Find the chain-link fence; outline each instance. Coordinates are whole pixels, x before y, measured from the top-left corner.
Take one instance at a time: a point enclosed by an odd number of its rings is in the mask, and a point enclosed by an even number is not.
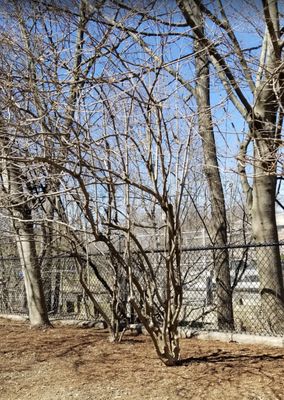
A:
[[[184,297],[183,302],[184,306],[185,324],[201,329],[216,330],[224,330],[218,324],[217,316],[218,312],[217,288],[218,282],[218,253],[226,252],[230,275],[230,283],[234,323],[234,331],[241,332],[274,335],[284,334],[284,322],[283,281],[284,265],[281,260],[284,249],[283,243],[276,245],[259,245],[231,246],[224,248],[197,248],[183,252],[183,258],[184,266],[188,272],[188,277],[184,284]],[[278,250],[280,248],[280,261]]]
[[[218,285],[224,285],[219,276],[220,254],[225,255],[222,259],[229,268],[230,284],[229,290],[233,307],[234,331],[241,332],[275,335],[284,334],[283,275],[282,253],[284,259],[284,244],[275,245],[255,245],[231,246],[224,248],[184,248],[180,254],[180,275],[182,284],[183,300],[180,324],[196,329],[217,330],[224,330],[218,320],[218,306]],[[51,318],[80,320],[98,318],[98,312],[90,298],[90,293],[107,314],[111,314],[113,306],[113,295],[115,291],[120,302],[124,303],[129,319],[133,312],[127,303],[128,294],[127,271],[118,268],[109,255],[97,254],[82,258],[78,261],[78,257],[63,256],[45,259],[42,263],[42,276],[48,309]],[[27,307],[23,275],[18,258],[1,258],[0,263],[0,314],[27,314]],[[136,253],[132,258],[132,270],[135,278],[146,292],[150,279],[154,279],[161,299],[166,293],[166,258],[163,251],[147,251],[148,266],[145,266],[145,258]],[[82,285],[82,280],[89,290],[89,294]]]
[[[76,258],[68,256],[45,258],[42,263],[42,278],[46,302],[50,317],[56,319],[74,319],[83,320],[97,317],[97,313],[93,305],[82,286],[79,279],[78,263]],[[15,257],[11,258],[6,258],[2,257],[0,260],[0,313],[5,314],[28,315],[27,303],[24,284],[24,276],[21,268],[19,259]],[[91,292],[95,295],[99,302],[107,307],[111,300],[110,295],[96,276],[93,269],[90,267],[84,269],[84,280]],[[97,260],[100,264],[101,276],[107,278],[108,272],[107,263],[103,263],[103,257],[96,256]]]

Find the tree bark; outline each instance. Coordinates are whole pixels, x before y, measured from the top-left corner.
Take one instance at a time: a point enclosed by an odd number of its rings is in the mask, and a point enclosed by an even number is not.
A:
[[[211,216],[210,237],[212,246],[225,248],[214,250],[214,269],[216,284],[217,318],[219,328],[232,330],[234,327],[231,284],[230,280],[229,257],[228,251],[225,247],[227,244],[227,227],[225,202],[222,184],[219,169],[212,119],[210,99],[210,79],[209,60],[207,52],[202,43],[195,37],[194,41],[196,74],[196,82],[195,93],[197,105],[198,117],[199,133],[202,139],[204,163],[204,170],[208,184],[211,204]],[[198,8],[193,5],[192,8],[193,16],[199,29],[204,29],[203,26],[202,16]]]
[[[283,121],[284,89],[284,81],[283,62],[281,58],[283,43],[280,39],[280,34],[278,4],[277,0],[263,0],[263,9],[266,26],[256,83],[252,81],[252,75],[248,70],[248,64],[223,8],[220,1],[222,20],[208,10],[203,2],[195,0],[178,0],[177,2],[186,20],[204,47],[230,99],[249,126],[250,132],[250,137],[254,147],[254,158],[252,162],[254,172],[253,187],[249,188],[245,170],[245,154],[248,148],[241,148],[242,157],[240,170],[245,193],[247,197],[249,214],[251,215],[253,236],[256,241],[264,243],[278,242],[278,238],[275,211],[277,164],[277,154]],[[274,331],[283,332],[283,308],[284,301],[282,269],[280,259],[279,246],[269,247],[266,253],[270,257],[265,266],[260,254],[257,258],[260,280],[263,317]],[[203,11],[210,19],[223,30],[224,36],[229,38],[229,43],[235,51],[242,66],[246,77],[246,82],[252,90],[254,101],[252,105],[240,86],[238,77],[234,74],[226,60],[218,50],[217,45],[206,37],[200,20],[193,18],[197,11],[201,15]]]
[[[48,318],[47,308],[46,307],[42,282],[41,278],[40,267],[38,261],[34,239],[33,222],[25,219],[26,216],[22,215],[24,222],[20,221],[15,221],[14,226],[17,233],[17,246],[23,271],[29,316],[31,327],[42,327],[51,325]]]
[[[11,159],[11,149],[7,135],[2,132],[0,143],[1,145],[1,171],[3,198],[4,205],[11,215],[17,239],[17,247],[24,276],[24,280],[31,327],[39,327],[50,326],[44,295],[39,264],[37,255],[35,239],[34,226],[32,219],[32,213],[27,201],[24,191],[23,184],[24,175],[21,169],[17,164],[15,160]]]
[[[261,308],[262,318],[265,330],[269,330],[273,333],[278,334],[283,334],[284,330],[284,293],[282,269],[279,246],[274,246],[257,249],[257,262],[260,284]],[[278,234],[275,215],[275,202],[276,180],[276,176],[265,175],[255,166],[255,175],[253,189],[252,216],[252,228],[255,241],[261,243],[278,243]]]
[[[254,94],[254,111],[253,118],[250,124],[250,133],[253,140],[254,152],[254,174],[251,205],[252,230],[255,241],[261,243],[278,243],[278,234],[275,211],[277,172],[277,155],[283,119],[284,91],[284,75],[281,57],[278,10],[276,1],[264,2],[264,11],[267,27],[264,39],[266,46],[265,60],[266,64],[262,68],[262,73]],[[266,248],[265,255],[259,253],[257,260],[260,282],[260,290],[263,321],[275,333],[284,333],[284,295],[283,278],[279,245]]]

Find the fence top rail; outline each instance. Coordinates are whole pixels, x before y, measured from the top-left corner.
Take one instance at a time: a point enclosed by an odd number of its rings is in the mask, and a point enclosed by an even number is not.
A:
[[[188,252],[203,251],[207,251],[237,249],[241,249],[273,247],[284,246],[284,241],[280,241],[277,243],[251,243],[233,244],[229,244],[222,246],[203,246],[183,247],[179,250],[184,253]],[[63,254],[58,254],[51,257],[44,257],[44,260],[74,259],[76,259],[78,255],[71,253],[61,253]],[[165,253],[165,249],[147,249],[143,252],[146,254],[160,254]],[[19,261],[19,257],[15,256],[7,257],[0,256],[0,261]],[[105,256],[105,257],[110,255],[110,253],[89,253],[87,257],[101,257]],[[133,254],[139,255],[142,252],[134,251]]]
[[[237,244],[230,244],[219,246],[210,245],[208,246],[201,246],[185,247],[181,249],[181,251],[190,252],[188,251],[207,250],[213,250],[232,249],[247,248],[276,247],[284,246],[284,241],[280,241],[277,243],[254,243],[256,242]]]

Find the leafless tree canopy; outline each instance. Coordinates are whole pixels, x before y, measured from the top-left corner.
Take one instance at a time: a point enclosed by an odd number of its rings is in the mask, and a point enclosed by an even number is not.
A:
[[[77,256],[81,284],[88,292],[83,271],[88,243],[94,251],[109,255],[110,281],[102,283],[112,297],[112,316],[107,315],[93,297],[94,305],[106,320],[115,341],[119,334],[119,320],[125,313],[126,303],[130,304],[152,338],[158,355],[167,364],[175,364],[180,356],[178,328],[182,306],[184,272],[180,257],[185,231],[204,227],[211,245],[223,248],[234,238],[227,234],[242,223],[242,239],[260,242],[278,242],[275,203],[281,204],[283,96],[283,6],[281,2],[263,0],[262,5],[252,2],[181,0],[164,2],[147,0],[141,1],[20,1],[15,0],[1,6],[0,32],[1,106],[1,207],[3,217],[9,221],[11,232],[15,235],[24,273],[31,324],[36,325],[48,324],[47,306],[43,295],[40,268],[42,257],[64,251]],[[283,314],[284,293],[279,250],[271,248],[271,269],[260,276],[262,297],[271,308],[265,312],[277,329],[283,329]],[[214,271],[216,282],[218,323],[221,328],[234,329],[234,322],[228,252],[216,250]],[[160,246],[162,259],[155,264],[147,254]],[[121,285],[127,285],[128,298],[123,300],[120,296]],[[158,269],[159,262],[166,266],[162,271]]]

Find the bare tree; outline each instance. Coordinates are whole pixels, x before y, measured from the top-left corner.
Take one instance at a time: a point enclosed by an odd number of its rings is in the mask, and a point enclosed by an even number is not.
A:
[[[25,173],[17,162],[12,160],[10,155],[14,148],[8,138],[8,130],[2,116],[0,137],[1,149],[1,179],[2,187],[1,194],[2,206],[8,210],[12,218],[17,244],[18,251],[23,271],[29,315],[30,323],[32,327],[45,327],[50,326],[44,295],[39,262],[36,246],[36,237],[34,229],[34,224],[32,216],[32,203],[25,192],[29,181]]]
[[[180,1],[167,9],[170,17],[166,20],[159,15],[159,2],[153,2],[149,12],[136,5],[118,1],[104,3],[82,1],[71,9],[68,5],[33,1],[26,10],[16,1],[17,14],[13,19],[13,28],[19,36],[2,31],[3,50],[1,56],[6,76],[0,84],[6,96],[7,111],[2,120],[7,131],[16,128],[12,148],[4,143],[2,157],[2,183],[11,201],[4,206],[11,211],[13,219],[23,227],[29,220],[29,229],[40,223],[48,249],[52,249],[53,234],[60,226],[70,252],[76,256],[80,281],[96,308],[107,322],[114,341],[119,337],[119,319],[130,311],[125,306],[126,300],[152,338],[158,356],[167,365],[179,364],[180,354],[178,325],[182,314],[183,288],[185,273],[182,258],[182,231],[194,185],[196,162],[195,144],[202,138],[204,170],[210,195],[211,209],[210,239],[215,248],[215,275],[217,283],[217,315],[219,327],[233,329],[232,294],[230,283],[228,251],[221,248],[227,244],[226,208],[218,159],[218,146],[214,139],[214,110],[210,101],[212,82],[209,77],[213,65],[230,101],[237,107],[250,129],[248,140],[241,149],[239,171],[248,194],[248,203],[251,208],[254,234],[257,241],[277,241],[276,225],[266,225],[267,207],[274,213],[277,152],[282,121],[282,88],[281,63],[274,38],[269,15],[275,13],[275,8],[264,7],[267,28],[265,50],[266,57],[257,82],[253,82],[252,73],[223,8],[219,8],[222,20],[199,1]],[[272,327],[276,331],[282,304],[283,287],[278,251],[270,251],[274,258],[269,275],[261,274],[263,305],[272,302],[274,311],[269,317]],[[91,239],[93,247],[108,261],[102,265],[108,272],[106,279],[94,263],[94,272],[111,297],[111,307],[105,311],[84,280],[84,270],[89,259],[84,235]],[[255,103],[252,107],[231,68],[232,61],[207,33],[206,24],[208,18],[224,33],[230,50],[234,49],[249,88],[255,90]],[[252,160],[255,171],[252,191],[245,173],[247,142],[254,141],[255,154]],[[158,233],[162,239],[160,251],[153,251],[143,239],[141,232],[156,238]],[[175,47],[178,43],[189,50],[178,54]],[[30,206],[28,215],[23,214],[22,204]],[[12,203],[15,193],[19,194],[15,207]],[[256,223],[263,220],[261,231]],[[270,182],[273,193],[264,182]],[[4,181],[7,174],[14,179]],[[263,189],[266,195],[256,194]],[[33,187],[27,188],[27,182],[31,182]],[[180,64],[185,60],[187,68]],[[11,181],[15,186],[11,193]]]
[[[196,81],[195,94],[197,105],[199,132],[203,142],[204,165],[204,169],[207,179],[209,189],[211,204],[211,219],[210,240],[213,246],[221,246],[221,249],[216,249],[214,253],[215,277],[216,281],[217,311],[218,327],[224,329],[233,329],[234,325],[233,316],[232,293],[230,279],[229,256],[226,246],[228,244],[226,208],[221,178],[219,168],[214,133],[211,111],[210,94],[210,65],[206,47],[200,41],[198,37],[195,37],[194,44],[196,72]],[[193,2],[192,7],[193,20],[195,20],[195,24],[204,32],[204,23],[202,14]]]
[[[179,4],[187,22],[192,28],[202,46],[206,47],[210,61],[214,67],[224,88],[227,92],[229,98],[248,126],[248,135],[241,147],[239,157],[239,172],[242,178],[243,190],[247,197],[248,212],[251,216],[253,237],[258,243],[278,243],[278,235],[275,214],[278,151],[281,138],[281,132],[283,120],[283,76],[282,45],[279,14],[277,1],[263,2],[263,17],[264,23],[262,27],[263,35],[260,54],[257,62],[258,68],[256,72],[250,65],[251,60],[240,44],[222,1],[218,2],[218,8],[216,12],[201,1],[195,1],[191,3],[181,0]],[[284,318],[283,312],[284,296],[283,280],[280,259],[279,249],[276,245],[269,250],[269,268],[261,268],[261,259],[258,263],[261,286],[261,293],[263,309],[265,318],[273,331],[282,331]],[[233,50],[237,58],[240,69],[238,73],[243,76],[246,88],[242,89],[238,75],[233,69],[230,56],[219,50],[215,42],[201,28],[193,16],[195,8],[213,23],[222,33],[226,39],[228,47]],[[246,165],[249,158],[253,167],[253,180],[252,187],[246,173]],[[253,155],[249,157],[247,154],[249,143],[253,143]],[[256,44],[251,51],[258,49]],[[249,100],[252,95],[253,101]]]
[[[186,24],[179,23],[169,17],[177,11],[171,7],[167,10],[169,19],[165,20],[144,10],[138,5],[130,5],[124,2],[113,1],[114,4],[128,11],[130,15],[135,14],[141,16],[142,20],[155,21],[156,25],[146,32],[139,27],[130,26],[127,20],[127,16],[121,21],[115,21],[108,16],[102,15],[103,21],[128,34],[151,60],[155,68],[161,69],[178,81],[185,90],[189,92],[189,98],[193,97],[197,105],[196,113],[199,127],[199,133],[202,139],[202,144],[204,159],[204,171],[209,189],[209,196],[211,204],[210,227],[208,231],[211,244],[217,247],[225,247],[227,243],[227,232],[226,209],[222,183],[220,174],[213,127],[210,102],[209,62],[205,46],[194,33],[174,31],[175,28],[184,28]],[[224,248],[215,252],[215,274],[217,293],[217,317],[219,327],[223,329],[233,328],[232,290],[231,291],[228,251]],[[182,68],[174,68],[171,64],[177,64],[182,60],[190,57],[186,56],[181,56],[170,62],[164,61],[167,41],[173,36],[177,42],[180,34],[184,37],[194,38],[193,53],[189,52],[192,59],[194,53],[196,74],[188,78],[188,74],[181,72]],[[152,46],[144,39],[151,35],[156,38],[162,37],[159,51],[152,50]],[[203,20],[198,8],[194,6],[194,16],[196,24],[202,29]],[[154,1],[152,9],[158,13],[159,4]],[[162,31],[166,25],[167,31]],[[161,56],[156,55],[161,52]],[[192,105],[192,98],[190,104]]]

